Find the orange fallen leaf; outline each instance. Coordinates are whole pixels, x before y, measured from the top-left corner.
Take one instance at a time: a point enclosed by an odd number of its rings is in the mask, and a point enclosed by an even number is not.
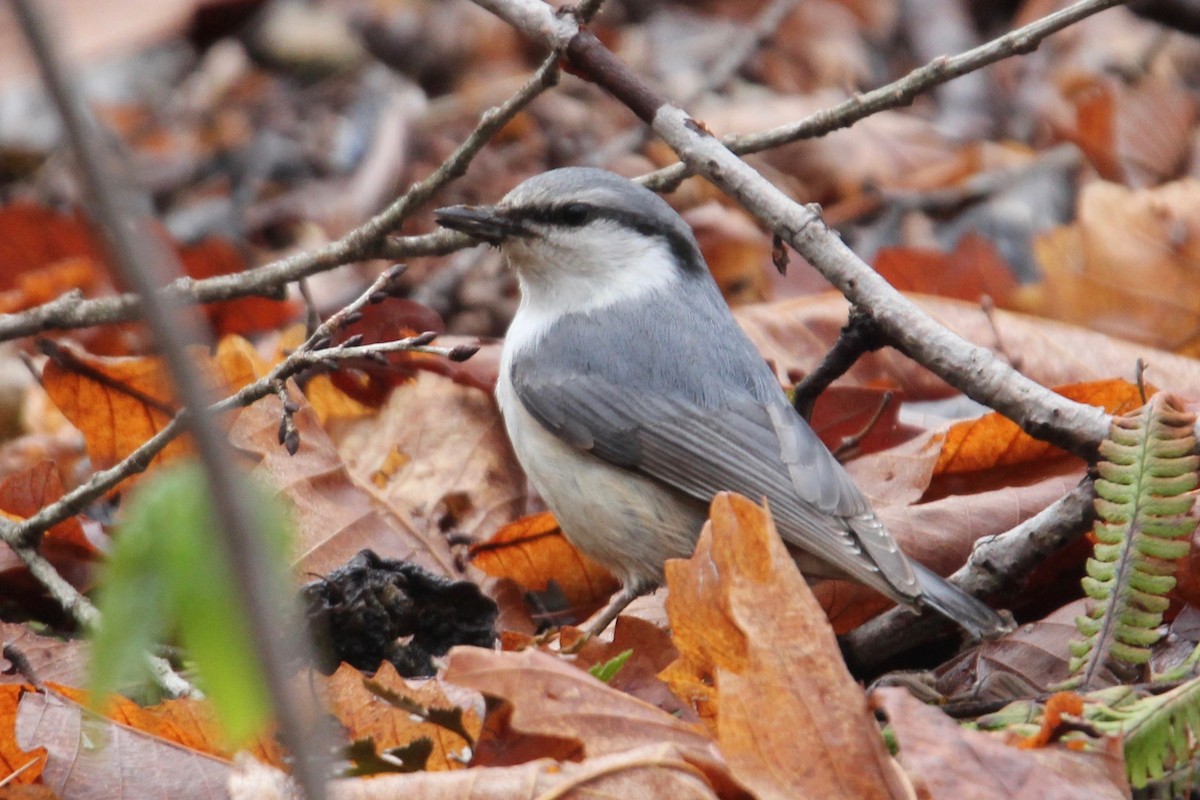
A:
[[[106,253],[84,217],[80,213],[66,214],[30,203],[15,202],[0,210],[0,313],[12,313],[47,302],[70,290],[77,289],[89,297],[110,294],[112,289],[105,261]],[[239,334],[272,329],[297,316],[300,307],[293,301],[248,297],[207,304],[203,308],[216,335]],[[187,245],[177,243],[159,223],[147,222],[147,232],[175,251],[186,274],[196,280],[241,272],[247,268],[246,259],[236,246],[225,240],[212,237]]]
[[[1200,108],[1193,91],[1174,80],[1150,73],[1133,84],[1115,75],[1089,73],[1085,75],[1070,75],[1064,82],[1064,95],[1075,111],[1074,127],[1064,133],[1078,145],[1104,179],[1140,188],[1156,185],[1178,174],[1191,152],[1193,131]]]
[[[42,375],[43,385],[55,404],[84,435],[89,455],[95,469],[105,469],[117,464],[169,423],[179,408],[161,357],[96,357],[68,343],[53,345]],[[248,343],[237,337],[228,337],[219,344],[214,356],[199,346],[189,349],[195,364],[213,388],[223,396],[230,394],[254,380],[263,371]],[[191,451],[189,440],[180,437],[169,444],[151,464],[158,465]]]
[[[74,259],[92,265],[92,269],[79,274],[81,280],[71,288],[87,289],[104,282],[103,270],[98,267],[102,260],[103,247],[79,214],[69,215],[28,202],[15,202],[0,209],[0,262],[4,267],[0,272],[0,290],[12,290],[19,287],[22,279],[34,276],[38,270],[68,260]]]
[[[12,275],[10,288],[0,290],[0,313],[15,313],[47,302],[69,291],[77,289],[87,294],[93,293],[103,280],[95,263],[83,257],[66,257],[33,271]]]
[[[367,676],[347,664],[342,664],[327,682],[329,709],[346,730],[351,741],[367,738],[372,739],[377,752],[406,745],[421,737],[429,738],[435,746],[424,768],[430,771],[461,769],[466,765],[462,755],[474,744],[461,736],[390,704],[364,685]],[[407,683],[389,662],[385,662],[370,680],[399,695],[427,708],[444,709],[453,706],[435,680]],[[469,708],[463,711],[463,725],[474,739],[478,738],[482,725],[477,715]]]
[[[0,483],[0,515],[19,523],[60,499],[65,492],[58,470],[53,462],[43,461],[30,468],[11,474]],[[62,574],[72,580],[80,580],[88,565],[99,558],[101,552],[97,546],[100,535],[99,530],[95,531],[96,541],[86,534],[80,517],[72,516],[52,527],[41,536],[38,549]],[[9,584],[6,588],[12,590],[13,571],[24,571],[24,564],[6,547],[0,554],[0,572]]]
[[[991,297],[997,305],[1003,306],[1018,285],[1011,269],[992,243],[978,233],[970,232],[960,238],[954,249],[948,253],[927,248],[907,247],[892,247],[880,249],[872,266],[899,291],[921,293],[975,302],[985,295]]]
[[[104,711],[104,717],[118,724],[201,753],[227,760],[232,759],[234,752],[225,737],[210,704],[206,701],[187,698],[164,701],[153,706],[143,707],[119,695],[112,695]],[[277,765],[285,763],[284,752],[272,734],[266,733],[240,748],[248,751],[261,761]],[[45,687],[54,694],[86,707],[89,702],[88,692],[80,689],[50,683]]]
[[[908,796],[895,775],[862,691],[843,663],[833,631],[774,528],[768,512],[743,497],[722,492],[712,502],[710,516],[691,559],[667,561],[668,611],[680,659],[662,675],[670,684],[691,692],[698,686],[710,686],[705,709],[734,778],[757,797],[842,797],[875,798]]]
[[[0,775],[5,782],[15,785],[29,785],[39,780],[47,758],[47,751],[45,747],[36,747],[28,751],[19,746],[16,736],[15,724],[21,697],[34,689],[30,686],[18,684],[0,685]]]
[[[1034,238],[1034,251],[1045,278],[1042,283],[1022,288],[1014,298],[1014,308],[1033,314],[1074,323],[1114,336],[1192,355],[1200,351],[1200,286],[1195,279],[1195,264],[1200,262],[1200,180],[1185,179],[1137,191],[1112,183],[1096,182],[1086,185],[1079,197],[1076,221]],[[1162,361],[1153,355],[1142,355],[1153,364]]]
[[[934,469],[935,476],[958,474],[1037,461],[1056,455],[1065,455],[1062,451],[1021,431],[1015,423],[998,413],[990,413],[979,418],[956,423],[947,432],[938,461]],[[1059,387],[1055,389],[1058,394],[1078,402],[1101,407],[1111,414],[1122,414],[1143,404],[1138,387],[1125,381],[1115,379]],[[1147,387],[1147,396],[1155,393],[1153,387]]]
[[[473,545],[469,552],[474,564],[487,574],[496,577],[508,577],[528,590],[545,591],[553,580],[574,609],[592,607],[608,598],[620,585],[609,571],[574,548],[563,535],[552,513],[544,512],[522,518],[502,527],[486,542]]]
[[[233,334],[242,335],[274,329],[298,317],[300,309],[299,303],[252,296],[205,304],[203,310],[216,337],[222,337]],[[193,244],[176,247],[184,272],[194,279],[202,279],[245,271],[248,265],[245,258],[235,245],[224,239],[210,237]]]

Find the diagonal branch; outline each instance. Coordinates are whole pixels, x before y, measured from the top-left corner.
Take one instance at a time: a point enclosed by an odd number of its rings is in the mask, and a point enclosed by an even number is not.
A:
[[[950,581],[974,596],[990,598],[1000,603],[1012,597],[1024,580],[1037,565],[1087,531],[1094,516],[1094,484],[1090,477],[1070,492],[1031,518],[1002,534],[977,542],[966,564],[949,577]],[[843,653],[859,675],[873,674],[899,655],[945,635],[950,626],[934,615],[919,615],[906,608],[893,608],[842,637]]]
[[[464,174],[472,159],[500,129],[542,92],[556,84],[559,72],[555,58],[547,58],[521,88],[502,104],[485,112],[474,130],[434,172],[411,187],[382,212],[333,243],[244,272],[198,280],[181,276],[157,292],[164,303],[174,306],[215,302],[253,295],[282,297],[286,284],[358,260],[378,258],[396,259],[445,254],[473,244],[463,233],[447,231],[388,240],[388,235],[448,182]],[[88,300],[73,291],[43,305],[19,314],[0,315],[0,342],[53,329],[68,329],[135,320],[143,316],[140,299],[133,293]]]
[[[33,0],[14,0],[16,15],[58,112],[80,168],[82,182],[119,277],[141,297],[147,321],[164,354],[174,388],[185,405],[201,411],[184,417],[193,435],[203,467],[217,528],[215,542],[222,552],[255,645],[254,656],[262,669],[282,741],[294,758],[296,778],[306,798],[321,800],[325,797],[324,753],[307,721],[305,700],[291,682],[292,666],[306,639],[282,635],[294,621],[275,593],[274,566],[269,561],[244,487],[229,464],[231,453],[215,417],[205,412],[208,389],[189,361],[184,343],[202,330],[198,313],[172,314],[156,290],[164,275],[179,271],[166,252],[156,251],[139,233],[126,196],[105,161],[90,119]]]
[[[818,210],[791,199],[723,145],[680,108],[670,105],[592,35],[579,27],[571,17],[556,14],[537,0],[474,0],[544,46],[568,56],[577,72],[606,89],[651,127],[679,155],[683,162],[713,183],[792,246],[842,292],[852,304],[869,313],[893,345],[968,396],[1003,413],[1030,434],[1086,458],[1091,456],[1108,430],[1108,417],[1100,409],[1069,401],[1020,374],[984,348],[970,344],[934,321],[855,255],[822,221]],[[1086,0],[1073,6],[1094,13],[1114,4],[1109,0]]]
[[[942,56],[914,70],[901,79],[864,93],[858,93],[832,108],[821,110],[799,121],[757,133],[725,136],[720,140],[733,154],[746,155],[763,151],[801,140],[816,138],[851,125],[878,112],[909,105],[916,97],[930,89],[1004,59],[1035,50],[1044,38],[1102,10],[1121,4],[1121,0],[1082,0],[970,50],[953,56]],[[639,182],[656,191],[669,191],[695,172],[685,160],[642,176]]]

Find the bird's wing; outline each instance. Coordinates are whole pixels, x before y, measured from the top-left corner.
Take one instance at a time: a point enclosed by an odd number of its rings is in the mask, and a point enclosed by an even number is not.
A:
[[[703,407],[689,398],[620,387],[594,372],[586,377],[536,367],[514,370],[513,386],[522,404],[539,422],[560,438],[608,462],[654,478],[706,503],[719,491],[734,491],[755,499],[766,497],[783,539],[834,566],[850,576],[897,599],[911,599],[921,592],[910,564],[872,512],[852,480],[780,393],[778,402],[761,402],[748,392],[725,398],[718,407]]]

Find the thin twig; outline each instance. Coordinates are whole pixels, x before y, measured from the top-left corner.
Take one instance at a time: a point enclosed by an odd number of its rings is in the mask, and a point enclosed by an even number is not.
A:
[[[384,245],[366,235],[366,224],[329,245],[301,253],[243,272],[198,280],[181,276],[157,292],[166,304],[176,306],[210,303],[250,296],[283,298],[286,284],[357,260],[386,257],[376,251]],[[139,298],[130,293],[109,297],[85,299],[80,291],[72,290],[52,301],[21,313],[0,315],[0,342],[49,330],[81,328],[141,319],[142,315]],[[403,258],[451,253],[473,243],[466,236],[457,232],[443,231],[435,233],[392,240],[387,243],[388,258],[399,260]]]
[[[325,798],[325,748],[313,741],[303,699],[291,685],[291,669],[304,637],[287,612],[277,604],[272,571],[245,488],[235,469],[231,469],[232,452],[214,416],[203,411],[184,417],[193,434],[212,500],[219,543],[242,603],[279,726],[280,737],[294,758],[294,775],[309,800]],[[166,359],[172,382],[184,406],[205,410],[209,390],[192,365],[185,346],[202,328],[197,310],[173,314],[157,291],[163,274],[180,270],[161,249],[157,254],[135,230],[120,186],[110,173],[88,113],[66,75],[66,71],[33,0],[14,0],[14,7],[75,154],[92,208],[119,276],[140,297],[147,322]]]
[[[852,307],[846,325],[842,328],[838,339],[819,365],[795,386],[793,405],[804,419],[810,421],[816,398],[836,380],[843,375],[865,354],[879,349],[887,344],[873,318],[856,307]]]
[[[720,142],[737,155],[756,153],[801,140],[815,138],[851,125],[880,111],[906,106],[922,93],[956,78],[1012,56],[1032,52],[1046,37],[1100,11],[1121,4],[1122,0],[1083,0],[979,46],[954,56],[940,57],[914,70],[902,78],[879,88],[856,95],[831,108],[819,111],[799,121],[758,133],[726,136]],[[656,191],[669,191],[695,172],[682,161],[638,178],[641,183]]]
[[[1023,523],[1000,535],[979,540],[966,564],[948,579],[965,591],[977,597],[988,597],[1002,603],[1016,592],[1033,568],[1088,529],[1093,515],[1094,487],[1090,477],[1063,497]],[[843,652],[859,674],[872,674],[894,657],[946,634],[951,626],[934,614],[919,615],[906,608],[895,608],[866,623],[843,638]]]
[[[1108,430],[1108,416],[1100,409],[1068,400],[1048,390],[996,359],[988,349],[968,343],[932,319],[856,256],[822,221],[818,209],[798,204],[724,146],[683,110],[668,104],[594,36],[535,0],[474,0],[546,47],[566,54],[576,71],[606,89],[644,121],[689,165],[780,236],[828,279],[852,304],[869,312],[895,347],[968,396],[1004,414],[1030,434],[1083,457],[1090,457]],[[1052,15],[1057,27],[1113,5],[1114,0],[1082,0],[1063,13]],[[1038,42],[1029,33],[1001,38],[1011,51],[1027,51]]]
[[[709,94],[719,91],[727,85],[750,58],[773,36],[784,19],[798,4],[800,0],[772,0],[759,12],[757,17],[741,30],[737,39],[715,61],[707,70],[703,81],[681,100],[681,105],[690,106]],[[603,166],[620,155],[641,148],[652,133],[648,125],[641,124],[602,147],[588,159],[588,163]]]
[[[1047,36],[1120,0],[1085,0],[957,56],[936,59],[898,80],[811,115],[795,123],[762,132],[727,136],[722,141],[736,154],[759,152],[803,139],[814,138],[850,125],[879,111],[906,105],[922,92],[971,71],[1034,48]],[[331,244],[240,273],[199,280],[181,278],[161,290],[171,304],[208,303],[254,295],[280,297],[286,284],[364,258],[384,258],[397,261],[420,256],[444,255],[474,244],[473,240],[459,232],[444,230],[425,235],[379,240],[381,228],[385,233],[399,226],[394,206]],[[134,320],[140,317],[137,298],[131,294],[87,300],[75,289],[43,305],[18,314],[0,315],[0,342],[49,330],[69,329]],[[468,161],[496,131],[542,90],[526,94],[539,79],[537,72],[512,99],[496,109],[501,115],[493,126],[486,116],[452,158],[467,152]],[[639,182],[656,191],[670,191],[693,172],[682,162],[640,177]],[[477,137],[486,122],[491,133]],[[591,10],[600,3],[583,3]],[[448,174],[441,176],[443,182],[455,176]]]
[[[878,406],[871,417],[858,432],[844,437],[833,452],[834,457],[840,461],[843,461],[860,446],[863,440],[873,431],[895,399],[895,395],[890,391],[885,391]]]
[[[418,256],[443,255],[475,244],[467,235],[449,229],[423,235],[388,239],[388,235],[448,182],[464,174],[472,159],[501,128],[542,92],[556,84],[559,74],[556,57],[548,57],[511,98],[484,113],[475,129],[437,170],[411,187],[381,213],[333,243],[243,272],[198,280],[180,276],[157,292],[164,303],[173,306],[208,303],[255,295],[281,298],[286,284],[357,260],[381,258],[397,261]],[[142,315],[139,298],[132,293],[88,300],[76,289],[43,305],[18,314],[0,315],[0,342],[49,330],[78,328],[140,319]]]
[[[172,441],[185,432],[185,410],[180,412],[152,437],[119,463],[108,469],[94,473],[86,482],[20,523],[13,523],[0,517],[0,539],[14,548],[31,546],[48,529],[72,516],[131,476],[144,471],[158,454]],[[208,412],[214,414],[249,405],[275,392],[275,386],[298,373],[330,361],[347,361],[367,359],[396,352],[416,352],[448,357],[456,356],[457,349],[418,344],[424,336],[354,347],[336,346],[314,350],[295,352],[275,366],[268,374],[244,387],[236,393],[211,405]]]

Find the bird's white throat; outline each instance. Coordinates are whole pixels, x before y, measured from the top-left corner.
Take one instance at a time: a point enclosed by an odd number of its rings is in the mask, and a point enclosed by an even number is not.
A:
[[[509,265],[517,272],[521,290],[520,305],[506,336],[505,350],[507,355],[535,342],[564,314],[592,312],[620,303],[631,303],[654,293],[666,290],[683,277],[665,240],[614,226],[594,225],[583,230],[525,240],[514,240],[504,246]]]

